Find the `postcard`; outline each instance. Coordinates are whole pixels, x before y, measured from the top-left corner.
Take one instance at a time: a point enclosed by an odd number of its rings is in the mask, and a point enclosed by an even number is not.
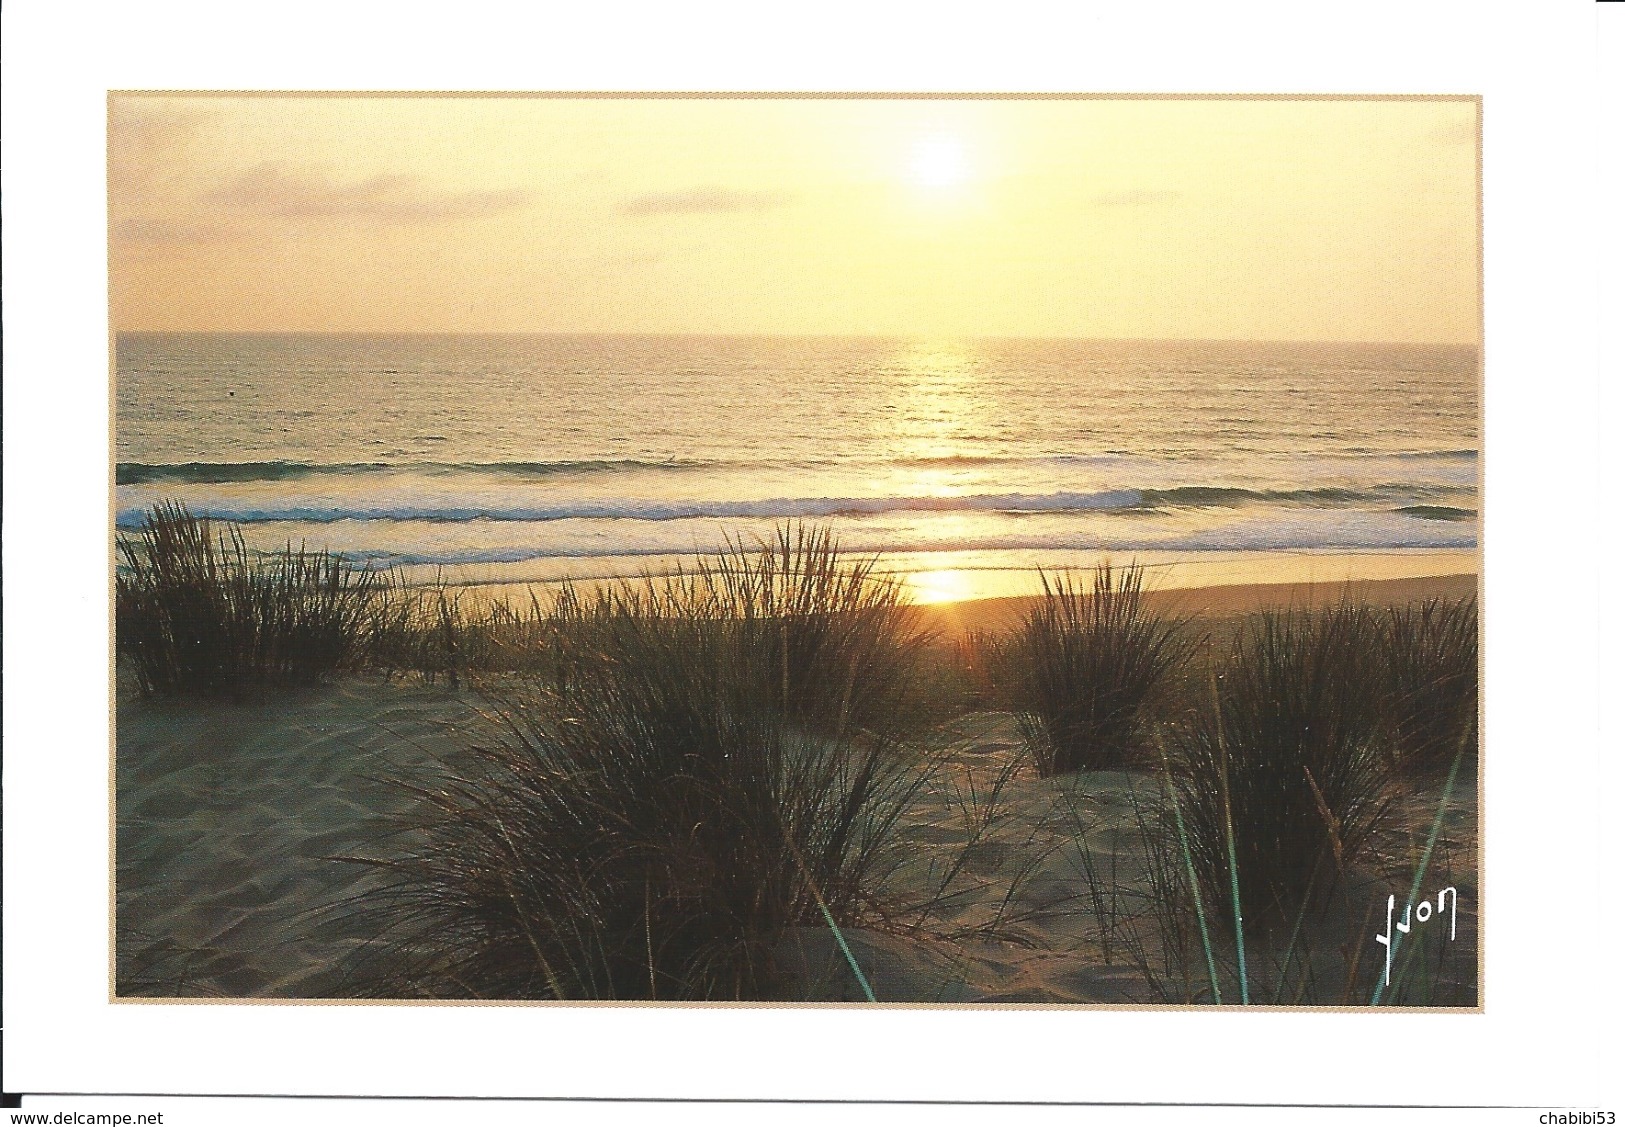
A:
[[[25,1112],[226,1117],[291,1112],[313,1123],[456,1113],[519,1122],[546,1099],[579,1119],[785,1114],[901,1119],[1107,1105],[1156,1122],[1192,1107],[1428,1107],[1430,1117],[1599,1113],[1598,1040],[1616,912],[1594,818],[1615,766],[1597,752],[1599,506],[1595,373],[1592,22],[1563,14],[1377,3],[1355,18],[1269,4],[1011,11],[973,25],[899,7],[752,12],[475,6],[417,22],[363,3],[240,12],[7,10],[6,123],[7,1081]]]

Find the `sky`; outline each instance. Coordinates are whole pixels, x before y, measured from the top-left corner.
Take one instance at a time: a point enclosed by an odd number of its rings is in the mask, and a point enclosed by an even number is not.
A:
[[[199,96],[115,95],[109,100],[110,286],[113,327],[125,331],[588,332],[1474,342],[1478,339],[1477,105],[1472,101],[948,100]]]

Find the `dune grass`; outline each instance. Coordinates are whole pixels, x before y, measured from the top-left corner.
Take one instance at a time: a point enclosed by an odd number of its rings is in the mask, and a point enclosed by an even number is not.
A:
[[[737,623],[766,657],[766,689],[776,708],[791,720],[838,730],[892,728],[917,718],[916,680],[926,648],[933,640],[899,586],[876,579],[873,558],[845,555],[828,527],[798,525],[778,527],[772,540],[751,547],[738,539],[715,558],[699,557],[686,605],[677,608],[681,617],[697,606],[719,618]]]
[[[574,594],[568,587],[546,608],[532,591],[529,602],[516,608],[506,602],[480,599],[468,588],[452,585],[439,576],[434,583],[411,586],[390,579],[368,622],[368,665],[390,677],[406,672],[415,672],[431,683],[443,678],[455,689],[471,676],[495,673],[541,674],[556,670],[563,658],[562,628],[571,621],[570,608]]]
[[[443,581],[411,588],[322,552],[251,553],[240,534],[165,503],[118,543],[118,651],[144,691],[232,698],[349,669],[405,670],[483,689],[506,724],[508,739],[471,749],[415,788],[421,813],[373,857],[388,885],[357,906],[382,938],[351,970],[357,994],[452,998],[756,999],[781,996],[783,947],[795,929],[856,927],[920,931],[968,896],[965,873],[1017,764],[1007,764],[966,822],[964,852],[933,871],[932,889],[894,887],[891,878],[909,847],[898,827],[935,766],[932,728],[969,707],[1014,710],[1041,774],[1142,767],[1161,770],[1164,799],[1133,814],[1144,861],[1128,873],[1082,849],[1078,896],[1092,907],[1102,958],[1139,966],[1152,996],[1163,1001],[1348,1002],[1371,967],[1353,946],[1345,976],[1329,975],[1312,925],[1382,832],[1397,782],[1427,786],[1472,769],[1477,732],[1477,603],[1469,598],[1379,610],[1347,602],[1321,611],[1271,610],[1249,617],[1226,649],[1146,607],[1140,568],[1042,576],[1044,597],[1009,634],[954,647],[930,635],[898,586],[879,581],[870,559],[843,554],[828,529],[784,526],[761,545],[737,541],[670,578],[579,593],[567,584],[547,606],[487,603]],[[1468,988],[1456,949],[1415,951],[1389,998],[1460,999]],[[1037,862],[1029,856],[1009,868],[1011,895]],[[1169,759],[1141,755],[1149,743],[1166,743]]]
[[[369,990],[406,996],[752,1000],[777,995],[784,938],[799,927],[899,927],[916,932],[935,911],[916,891],[886,885],[900,854],[899,821],[932,767],[917,746],[937,701],[919,689],[941,652],[917,629],[911,609],[822,534],[784,528],[769,545],[731,548],[674,577],[580,597],[568,588],[552,611],[493,612],[486,639],[505,633],[514,652],[480,661],[537,675],[501,703],[513,739],[472,753],[462,769],[423,789],[429,820],[409,828],[419,845],[387,863],[393,882],[380,907],[398,960]],[[1027,718],[1028,744],[1068,723],[1121,750],[1160,727],[1174,752],[1159,806],[1133,810],[1145,865],[1123,873],[1082,853],[1085,890],[1107,958],[1140,967],[1151,996],[1161,1001],[1350,1004],[1371,965],[1351,939],[1337,972],[1315,923],[1338,888],[1350,912],[1349,878],[1388,814],[1399,718],[1423,698],[1395,688],[1410,683],[1461,695],[1461,681],[1409,675],[1393,653],[1449,654],[1464,612],[1343,605],[1319,611],[1267,611],[1250,618],[1228,649],[1206,656],[1213,678],[1195,701],[1178,673],[1202,644],[1180,624],[1143,613],[1138,573],[1101,570],[1088,594],[1065,576],[994,657],[1007,694],[1026,654],[1106,680],[1048,729]],[[1085,665],[1086,644],[1065,630],[1090,624],[1131,653]],[[935,898],[965,895],[950,863]],[[1158,766],[1089,752],[1082,765]]]
[[[1135,819],[1144,864],[1126,875],[1093,862],[1084,844],[1082,874],[1108,963],[1113,956],[1139,966],[1153,999],[1283,1005],[1358,1005],[1381,975],[1383,962],[1367,939],[1383,922],[1370,916],[1391,891],[1414,900],[1424,871],[1441,887],[1462,884],[1470,906],[1477,877],[1455,868],[1455,845],[1439,831],[1455,778],[1476,755],[1476,621],[1471,599],[1454,605],[1433,601],[1382,610],[1347,602],[1321,611],[1267,610],[1244,622],[1229,651],[1213,655],[1206,701],[1187,695],[1157,717],[1172,748],[1161,807]],[[1462,943],[1431,935],[1395,960],[1393,998],[1420,1005],[1473,1005],[1475,946],[1468,931]],[[1431,830],[1413,842],[1394,813],[1402,795],[1432,812]],[[1442,792],[1430,768],[1404,756],[1453,739]],[[1430,869],[1436,846],[1446,861]]]
[[[1284,931],[1355,862],[1390,805],[1392,794],[1384,767],[1385,696],[1378,620],[1368,608],[1346,602],[1320,611],[1265,611],[1248,622],[1212,683],[1210,701],[1173,729],[1174,773],[1196,871],[1211,909],[1266,935]]]
[[[233,697],[266,685],[307,685],[330,673],[359,666],[366,659],[369,622],[381,590],[378,578],[330,554],[289,547],[266,557],[251,553],[236,526],[217,531],[209,521],[195,518],[180,504],[162,503],[150,510],[138,534],[117,537],[116,646],[146,693],[184,693],[210,697]]]
[[[1393,766],[1406,776],[1436,780],[1447,775],[1461,746],[1473,749],[1461,765],[1470,773],[1476,770],[1478,706],[1478,615],[1476,598],[1457,600],[1434,599],[1389,610],[1383,621],[1382,638],[1393,729]]]
[[[873,925],[888,914],[887,876],[901,855],[896,821],[926,775],[917,756],[903,754],[900,730],[884,716],[907,680],[907,656],[918,642],[895,595],[867,593],[863,565],[846,563],[825,534],[786,534],[757,551],[737,547],[673,581],[600,591],[593,600],[566,600],[573,676],[537,678],[494,699],[510,738],[478,750],[419,791],[428,821],[402,827],[401,847],[377,861],[388,871],[388,889],[368,899],[394,960],[357,969],[361,992],[402,996],[581,999],[729,999],[769,997],[778,986],[775,953],[791,928]]]
[[[643,617],[732,622],[761,648],[761,690],[776,709],[798,723],[869,728],[915,724],[924,710],[947,698],[953,689],[936,686],[927,668],[951,663],[931,660],[941,648],[899,586],[874,577],[873,560],[843,553],[827,528],[786,524],[763,544],[733,540],[716,555],[701,555],[673,576],[584,593],[567,582],[545,607],[534,593],[519,608],[500,600],[479,601],[441,579],[419,587],[392,585],[377,606],[370,628],[372,664],[388,674],[411,671],[457,684],[472,673],[518,673],[569,681],[595,665],[607,631]]]
[[[1142,569],[1136,566],[1116,571],[1108,564],[1095,569],[1088,585],[1071,573],[1041,574],[1043,596],[1008,636],[984,639],[984,660],[995,698],[1021,716],[1040,774],[1053,775],[1085,769],[1119,769],[1141,760],[1140,738],[1159,693],[1195,650],[1185,622],[1160,616],[1145,604]]]

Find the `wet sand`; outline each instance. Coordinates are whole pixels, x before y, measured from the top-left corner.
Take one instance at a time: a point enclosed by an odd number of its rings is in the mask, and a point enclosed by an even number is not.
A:
[[[1231,619],[1269,608],[1317,607],[1334,604],[1343,598],[1376,606],[1400,605],[1432,598],[1461,599],[1478,593],[1478,575],[1452,574],[1448,575],[1334,582],[1274,582],[1156,590],[1147,582],[1147,603],[1164,612],[1208,619]],[[931,605],[923,608],[937,626],[949,634],[1008,629],[1018,623],[1025,611],[1039,601],[1038,596],[1015,596]]]

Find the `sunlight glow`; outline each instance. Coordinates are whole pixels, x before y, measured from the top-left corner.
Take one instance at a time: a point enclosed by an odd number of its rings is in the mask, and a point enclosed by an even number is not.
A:
[[[912,179],[919,185],[930,188],[945,188],[959,185],[968,179],[969,171],[963,147],[958,140],[950,136],[936,135],[921,140],[914,147],[911,168]]]
[[[942,99],[238,96],[120,93],[108,105],[109,301],[116,330],[804,335],[1478,342],[1477,109],[1472,100]]]
[[[912,573],[907,581],[912,596],[917,603],[932,604],[963,601],[973,596],[976,590],[971,575],[955,569]]]

